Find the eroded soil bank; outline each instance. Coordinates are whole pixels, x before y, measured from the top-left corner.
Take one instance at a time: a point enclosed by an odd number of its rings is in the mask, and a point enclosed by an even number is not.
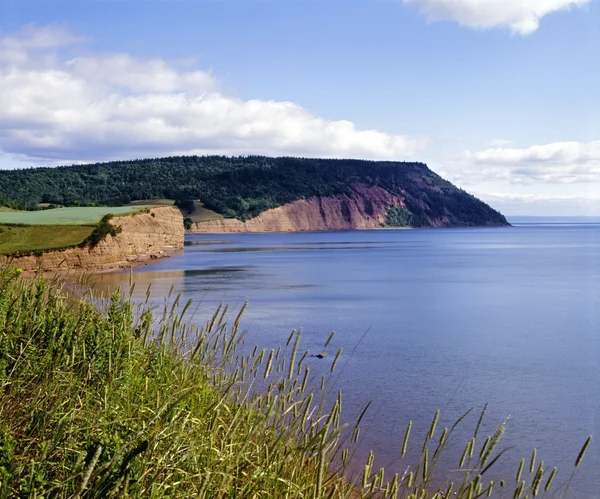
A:
[[[183,218],[179,210],[169,206],[160,206],[144,212],[128,215],[116,216],[111,219],[111,225],[121,226],[121,232],[114,236],[108,235],[94,247],[77,247],[56,251],[47,251],[40,255],[35,255],[18,257],[0,256],[0,263],[11,263],[27,272],[48,272],[73,270],[78,271],[105,271],[132,267],[148,261],[166,256],[183,248],[184,240]]]

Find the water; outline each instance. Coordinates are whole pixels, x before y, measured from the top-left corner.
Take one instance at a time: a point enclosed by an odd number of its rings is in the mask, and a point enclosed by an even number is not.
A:
[[[496,473],[509,472],[513,477],[520,457],[528,457],[535,446],[547,466],[571,469],[580,447],[589,434],[600,435],[600,225],[589,219],[517,219],[514,228],[356,231],[284,234],[189,235],[184,253],[134,270],[139,297],[151,281],[155,296],[165,295],[170,288],[201,303],[196,315],[199,321],[212,313],[221,301],[238,308],[246,301],[250,303],[243,321],[249,343],[274,348],[284,343],[292,329],[303,329],[303,348],[319,353],[331,330],[337,333],[327,351],[332,355],[342,346],[340,385],[343,390],[346,416],[352,419],[369,400],[373,400],[357,459],[363,459],[369,449],[374,449],[379,464],[406,467],[398,461],[406,422],[413,419],[416,433],[424,433],[436,409],[442,409],[442,424],[450,424],[469,408],[489,403],[486,430],[491,431],[510,415],[504,442],[514,447],[495,468]],[[595,441],[573,481],[567,497],[600,497],[600,454]],[[462,447],[476,423],[474,416],[458,431],[453,454],[442,463],[446,469],[456,468]],[[125,274],[101,277],[101,282],[109,286],[129,279]],[[326,372],[332,360],[311,360],[311,368]],[[420,450],[414,440],[407,463]]]

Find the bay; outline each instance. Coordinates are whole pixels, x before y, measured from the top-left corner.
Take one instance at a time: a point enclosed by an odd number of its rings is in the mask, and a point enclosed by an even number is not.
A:
[[[503,444],[513,446],[495,467],[494,474],[514,474],[521,456],[528,459],[534,446],[547,466],[570,470],[585,439],[600,429],[600,225],[597,219],[556,219],[514,218],[514,227],[492,228],[348,231],[308,233],[188,235],[183,253],[133,270],[135,285],[134,299],[142,299],[150,283],[156,300],[168,295],[170,290],[198,303],[193,319],[202,322],[212,314],[220,303],[227,303],[234,310],[249,302],[242,322],[247,344],[275,348],[283,344],[293,329],[303,329],[302,348],[319,353],[331,331],[337,332],[326,350],[331,355],[343,347],[337,384],[344,392],[344,415],[350,422],[368,401],[372,401],[354,462],[361,463],[372,448],[380,465],[389,466],[390,471],[405,472],[419,453],[418,437],[412,442],[407,460],[398,460],[407,421],[414,420],[414,434],[423,436],[437,408],[442,411],[441,424],[451,425],[466,409],[487,407],[485,430],[490,432],[509,416]],[[567,497],[600,497],[600,454],[595,441],[571,482]],[[457,466],[462,447],[471,436],[477,417],[474,413],[456,432],[453,452],[443,460],[441,468],[448,473]],[[97,276],[99,288],[127,287],[128,273]],[[328,371],[332,357],[310,361],[315,373]]]

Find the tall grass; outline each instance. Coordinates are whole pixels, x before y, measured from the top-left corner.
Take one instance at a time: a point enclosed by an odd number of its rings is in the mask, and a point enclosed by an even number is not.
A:
[[[360,477],[353,478],[348,472],[354,445],[359,438],[362,415],[354,425],[342,425],[343,394],[328,395],[329,379],[311,376],[307,352],[301,351],[301,334],[291,333],[286,347],[240,353],[240,314],[231,317],[226,307],[220,307],[203,327],[197,327],[182,320],[192,303],[165,305],[161,315],[154,316],[147,302],[137,307],[117,292],[100,308],[87,297],[71,300],[58,283],[41,278],[26,282],[15,269],[3,268],[0,274],[0,497],[86,497],[314,498],[395,497],[411,498],[480,497],[503,491],[503,497],[531,497],[551,491],[556,472],[533,456],[516,467],[517,475],[498,482],[486,481],[486,472],[503,455],[500,445],[505,425],[486,438],[479,435],[483,412],[473,436],[457,460],[460,479],[449,481],[437,464],[455,427],[439,429],[437,413],[421,445],[421,459],[403,474],[373,468],[374,455],[369,458]],[[403,457],[412,440],[410,423],[404,437]],[[575,465],[583,458],[584,447]]]

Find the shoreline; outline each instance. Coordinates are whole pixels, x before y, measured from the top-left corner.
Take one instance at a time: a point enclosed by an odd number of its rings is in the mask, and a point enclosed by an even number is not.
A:
[[[113,232],[103,233],[97,241],[83,243],[69,248],[34,252],[28,255],[18,256],[0,255],[0,262],[13,265],[29,273],[62,273],[66,272],[83,273],[109,272],[117,270],[122,270],[147,263],[153,260],[167,257],[183,249],[185,236],[182,213],[174,207],[162,206],[143,212],[115,217],[113,224]]]
[[[500,228],[513,227],[513,224],[508,223],[506,224],[474,225],[470,226],[463,225],[445,226],[419,227],[406,226],[396,227],[391,226],[367,227],[358,227],[337,229],[333,228],[332,229],[288,230],[268,230],[260,231],[256,230],[234,231],[204,231],[186,230],[184,234],[198,235],[196,234],[211,235],[236,234],[286,234],[309,233],[339,232],[360,231],[383,231],[406,230],[426,230],[449,229],[472,229],[495,228]]]
[[[41,268],[34,269],[23,269],[23,273],[27,276],[34,276],[40,273],[51,276],[66,274],[98,274],[115,273],[134,269],[162,259],[177,255],[184,251],[184,245],[180,247],[168,247],[155,253],[140,253],[121,261],[110,263],[94,265],[84,265],[61,269],[60,266],[66,258],[58,264],[57,268],[45,270]],[[274,231],[216,232],[199,232],[186,230],[183,236],[192,235],[257,234],[290,234],[335,232],[364,231],[397,231],[427,229],[473,229],[492,228],[513,227],[509,224],[507,225],[470,226],[436,227],[366,227],[343,229],[280,231]],[[42,258],[33,256],[11,257],[0,254],[0,262],[20,268],[18,260],[25,258]],[[78,247],[64,249],[50,250],[43,255],[55,255],[68,252]]]
[[[71,275],[75,275],[79,276],[88,274],[93,275],[98,275],[114,273],[131,270],[148,264],[155,261],[171,257],[183,252],[183,248],[172,248],[174,249],[164,251],[162,255],[158,255],[150,254],[140,255],[140,258],[132,260],[103,265],[99,267],[71,268],[48,270],[36,269],[38,270],[23,270],[23,276],[29,277],[33,277],[40,274],[47,276]],[[6,261],[5,264],[16,266],[18,268],[20,267],[11,261]]]

